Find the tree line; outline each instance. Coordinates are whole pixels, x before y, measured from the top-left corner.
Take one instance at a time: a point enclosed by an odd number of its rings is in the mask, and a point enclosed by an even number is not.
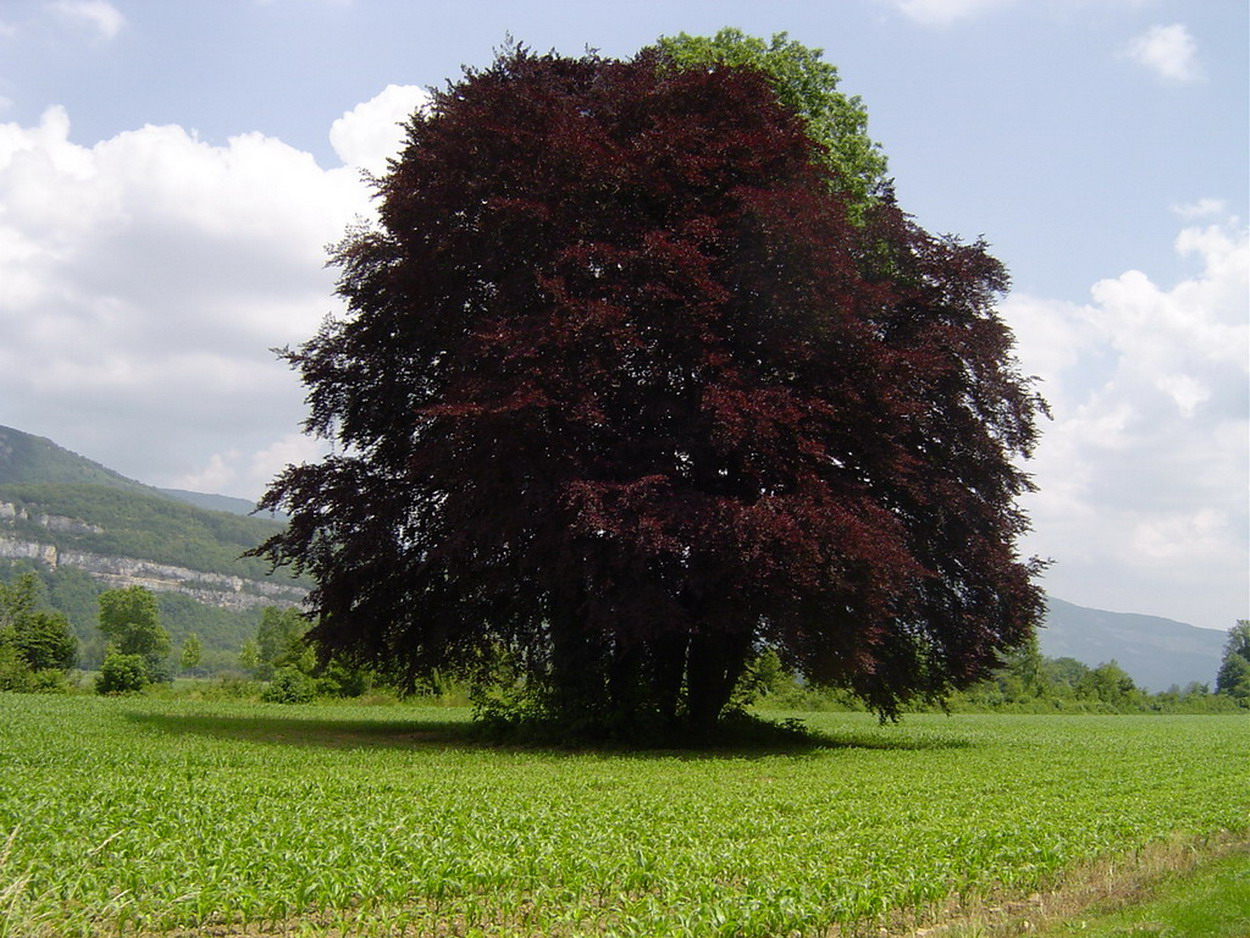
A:
[[[1009,655],[991,677],[949,697],[945,705],[952,710],[995,710],[1017,712],[1219,712],[1250,709],[1250,620],[1239,620],[1229,633],[1213,686],[1196,682],[1152,693],[1142,688],[1114,661],[1091,666],[1069,657],[1045,658],[1034,640]],[[303,703],[319,697],[355,697],[378,687],[399,694],[405,690],[395,676],[339,661],[321,661],[308,637],[310,621],[296,608],[265,607],[255,634],[246,640],[223,680],[255,682],[249,692],[272,702]],[[138,586],[104,591],[99,597],[98,626],[108,648],[93,689],[104,694],[137,693],[152,685],[168,683],[177,673],[203,675],[203,646],[195,632],[187,635],[176,651],[162,622],[154,594]],[[29,572],[10,584],[0,584],[0,691],[63,692],[73,688],[68,676],[77,663],[78,642],[65,616],[48,605],[40,580]],[[768,649],[749,660],[728,706],[741,709],[757,706],[769,709],[862,709],[862,702],[841,690],[814,684],[784,666],[776,650]],[[412,689],[418,697],[446,695],[452,687],[435,676]],[[476,703],[489,709],[489,697],[478,697]],[[473,696],[467,687],[459,689],[462,700]]]
[[[174,592],[156,592],[160,624],[170,633],[172,645],[178,650],[193,632],[201,647],[199,664],[189,673],[200,676],[238,668],[238,652],[244,640],[255,635],[264,608],[232,609],[209,605],[185,594]],[[14,584],[27,574],[33,574],[39,581],[36,588],[50,610],[62,613],[67,617],[78,642],[78,668],[97,672],[103,660],[109,639],[98,629],[99,596],[106,588],[86,570],[61,564],[56,569],[24,560],[0,561],[0,583]]]

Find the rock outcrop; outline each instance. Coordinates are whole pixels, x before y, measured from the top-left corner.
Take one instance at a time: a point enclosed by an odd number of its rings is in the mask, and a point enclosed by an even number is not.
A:
[[[76,519],[47,515],[30,515],[24,508],[0,501],[0,559],[29,559],[52,568],[67,567],[81,569],[109,588],[140,586],[154,592],[178,592],[207,605],[236,610],[272,605],[289,606],[300,604],[308,590],[291,583],[251,579],[225,574],[195,570],[154,561],[59,548],[54,545],[21,537],[12,529],[15,521],[33,522],[50,531],[69,534],[104,533],[101,527]]]

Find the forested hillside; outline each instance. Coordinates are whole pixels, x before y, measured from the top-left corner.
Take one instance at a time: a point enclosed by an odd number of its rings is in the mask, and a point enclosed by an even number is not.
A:
[[[0,502],[16,506],[20,513],[8,520],[8,527],[16,536],[54,545],[61,550],[78,550],[154,561],[206,572],[260,579],[269,575],[267,562],[240,556],[282,527],[277,522],[216,511],[207,511],[148,490],[79,483],[0,483]],[[51,517],[83,523],[47,523]]]
[[[175,649],[180,648],[190,633],[196,633],[204,649],[203,666],[212,671],[236,667],[239,650],[246,640],[255,636],[264,607],[225,608],[198,601],[187,595],[167,591],[155,593],[161,624],[169,633]],[[88,670],[97,669],[103,657],[105,640],[98,628],[98,596],[108,587],[84,570],[68,566],[53,569],[30,561],[0,558],[0,583],[14,583],[23,573],[32,572],[39,578],[41,597],[47,606],[66,615],[79,641],[78,666]]]
[[[104,646],[96,622],[97,594],[109,587],[140,585],[156,593],[163,626],[170,632],[176,647],[190,632],[196,632],[205,648],[206,661],[233,659],[244,640],[254,634],[264,605],[298,602],[306,586],[283,572],[271,576],[266,562],[241,556],[282,527],[276,520],[241,515],[242,500],[157,489],[128,478],[43,438],[0,426],[0,582],[12,581],[25,571],[38,575],[47,604],[68,616],[80,640],[80,663],[88,668],[98,663]],[[194,502],[227,510],[207,510]]]
[[[59,446],[51,440],[0,425],[0,484],[17,483],[83,483],[133,491],[154,493],[158,491]]]

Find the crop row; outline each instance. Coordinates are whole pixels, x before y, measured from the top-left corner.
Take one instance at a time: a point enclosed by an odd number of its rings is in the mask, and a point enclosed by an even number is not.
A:
[[[631,753],[499,749],[474,744],[446,710],[312,706],[0,696],[0,834],[12,840],[0,874],[0,903],[13,924],[58,935],[170,930],[228,918],[329,925],[349,916],[355,933],[401,933],[402,926],[523,934],[598,931],[626,935],[734,935],[817,934],[833,923],[868,923],[890,912],[999,888],[1032,889],[1080,859],[1134,850],[1174,835],[1198,836],[1250,827],[1250,727],[1243,717],[1108,717],[910,716],[899,726],[880,726],[860,713],[808,715],[825,744],[785,752]]]

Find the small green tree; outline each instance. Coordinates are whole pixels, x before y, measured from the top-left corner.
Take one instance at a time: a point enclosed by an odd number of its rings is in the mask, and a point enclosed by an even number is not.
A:
[[[1243,705],[1250,706],[1250,620],[1244,619],[1238,621],[1229,632],[1223,656],[1216,680],[1216,693],[1234,698]]]
[[[40,600],[38,579],[32,574],[25,574],[12,584],[0,584],[0,690],[27,690],[42,686],[53,686],[63,681],[63,673],[74,665],[77,655],[78,642],[66,617],[62,613],[37,609]],[[55,680],[47,672],[61,672],[61,677]]]
[[[793,675],[787,671],[775,649],[768,648],[747,662],[743,673],[730,699],[730,708],[741,710],[778,691],[788,684],[793,682]]]
[[[196,632],[192,632],[185,638],[181,651],[179,660],[183,671],[192,671],[200,665],[203,651],[201,642]]]
[[[138,655],[144,661],[149,682],[168,680],[168,658],[172,645],[169,633],[159,624],[159,613],[154,594],[138,585],[124,588],[107,590],[99,595],[99,629],[106,635],[119,655]]]
[[[1045,696],[1048,688],[1043,669],[1043,658],[1035,635],[1025,643],[1003,655],[1004,666],[995,677],[1003,698],[1008,701],[1021,700]]]
[[[13,645],[25,659],[32,671],[55,670],[65,671],[73,667],[76,659],[78,643],[67,618],[61,613],[40,611],[29,614],[13,637]]]
[[[0,692],[29,692],[35,690],[35,676],[23,658],[12,645],[0,642]]]
[[[285,666],[292,666],[308,674],[315,665],[315,658],[304,640],[309,624],[296,607],[282,609],[271,606],[263,610],[255,641],[258,659],[257,674],[261,679],[269,679],[276,670]]]
[[[33,611],[37,602],[38,582],[34,574],[25,573],[15,583],[9,584],[0,583],[0,634],[16,628],[18,622]]]
[[[249,638],[244,641],[239,653],[239,665],[248,672],[255,673],[258,668],[260,663],[259,650],[257,643],[254,638]]]
[[[98,694],[109,695],[136,693],[142,690],[149,682],[148,667],[145,658],[138,654],[123,654],[115,651],[108,654],[103,661],[100,673],[96,680],[95,687]]]

